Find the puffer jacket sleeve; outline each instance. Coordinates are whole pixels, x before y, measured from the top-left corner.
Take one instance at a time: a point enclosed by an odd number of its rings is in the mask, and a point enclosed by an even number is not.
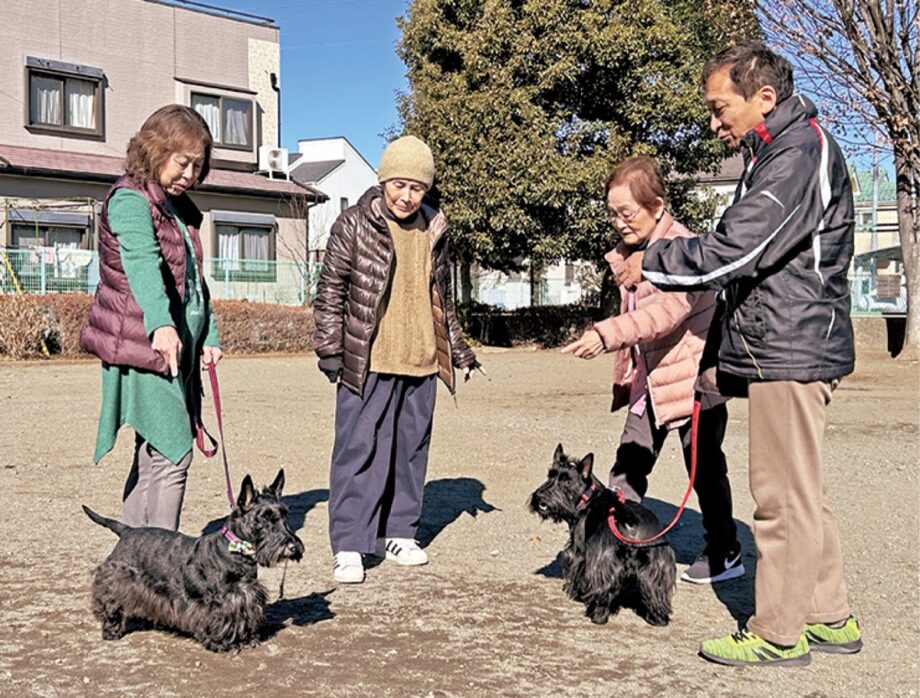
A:
[[[461,369],[476,363],[476,355],[464,339],[462,329],[457,318],[453,297],[447,240],[442,240],[441,249],[436,262],[446,282],[443,286],[445,310],[451,348],[452,360],[455,366]]]
[[[815,175],[819,153],[808,152],[798,147],[787,147],[770,154],[756,165],[749,188],[742,198],[726,210],[714,232],[690,238],[678,238],[658,241],[648,247],[643,260],[643,277],[660,288],[685,290],[691,288],[720,290],[734,280],[757,277],[779,264],[816,229],[823,213]]]
[[[608,318],[595,324],[594,328],[600,335],[604,343],[606,351],[614,351],[663,338],[676,330],[693,312],[698,302],[706,292],[663,292],[657,291],[642,307],[630,312]],[[621,293],[626,293],[626,289],[621,289]]]
[[[342,213],[332,226],[327,244],[321,272],[313,305],[315,328],[313,340],[313,349],[320,358],[344,354],[344,323],[346,306],[353,266],[353,252],[356,236],[356,224]]]

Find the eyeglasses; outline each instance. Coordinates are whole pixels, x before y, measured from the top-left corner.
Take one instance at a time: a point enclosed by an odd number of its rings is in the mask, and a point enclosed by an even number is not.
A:
[[[637,209],[631,212],[619,212],[614,209],[607,208],[607,213],[608,217],[611,222],[615,222],[618,220],[628,223],[633,222],[640,213],[641,209]]]

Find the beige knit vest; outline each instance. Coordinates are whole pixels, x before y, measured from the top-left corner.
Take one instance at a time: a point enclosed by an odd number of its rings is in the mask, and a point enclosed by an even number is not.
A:
[[[387,221],[393,243],[394,263],[389,293],[382,308],[377,334],[371,347],[370,370],[379,373],[414,376],[424,376],[437,373],[438,368],[431,300],[431,248],[424,218],[419,214],[411,225],[403,225],[393,220]]]

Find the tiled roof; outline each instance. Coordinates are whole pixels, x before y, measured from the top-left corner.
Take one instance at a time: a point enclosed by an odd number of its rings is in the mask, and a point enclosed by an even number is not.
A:
[[[7,172],[29,176],[57,177],[67,179],[87,179],[105,182],[113,181],[123,173],[123,157],[117,157],[6,145],[0,144],[0,174]],[[205,183],[200,186],[201,191],[227,192],[266,197],[306,193],[311,200],[323,201],[327,199],[326,195],[317,189],[296,182],[283,179],[269,179],[262,175],[250,172],[212,168]]]
[[[320,181],[346,161],[342,159],[335,160],[311,162],[300,159],[297,163],[292,165],[289,169],[291,176],[297,181],[301,183],[314,183]]]
[[[744,169],[743,159],[740,154],[736,154],[723,160],[718,171],[715,173],[703,172],[698,174],[698,178],[701,183],[707,183],[711,184],[719,182],[728,182],[733,183],[738,181],[742,176]]]
[[[873,190],[872,173],[869,171],[858,171],[854,173],[858,183],[858,187],[854,187],[854,202],[857,204],[871,204],[873,197]],[[878,200],[880,203],[896,201],[896,183],[888,179],[887,173],[881,170],[878,185]]]

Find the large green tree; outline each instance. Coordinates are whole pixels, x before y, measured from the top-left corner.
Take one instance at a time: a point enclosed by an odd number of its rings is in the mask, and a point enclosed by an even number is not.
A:
[[[597,260],[611,241],[604,210],[603,182],[613,163],[633,153],[656,155],[671,180],[672,203],[684,214],[691,214],[688,176],[713,166],[726,154],[708,131],[708,117],[698,91],[702,64],[713,53],[736,40],[757,34],[757,24],[749,0],[413,0],[401,21],[402,37],[398,50],[408,69],[409,90],[400,97],[402,129],[426,139],[438,160],[438,188],[452,225],[455,250],[466,260],[505,270],[518,268],[525,257],[538,266],[564,257]]]

